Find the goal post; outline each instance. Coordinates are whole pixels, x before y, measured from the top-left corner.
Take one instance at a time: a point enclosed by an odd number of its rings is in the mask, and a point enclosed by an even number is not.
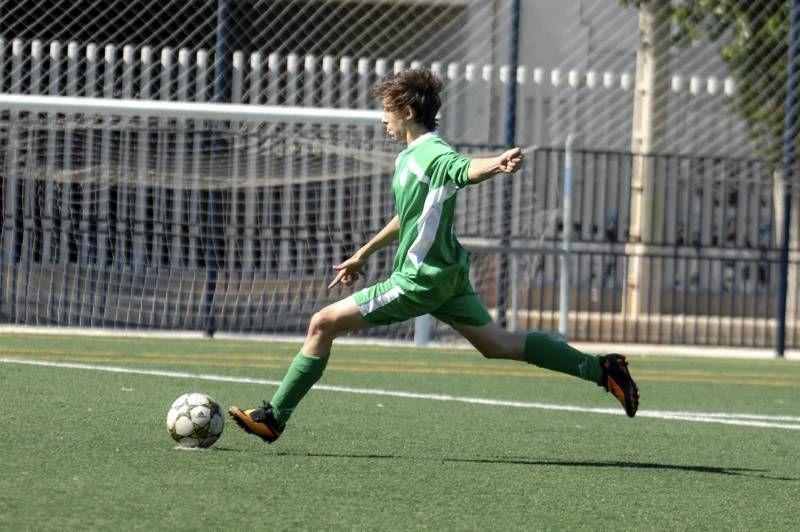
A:
[[[374,126],[381,121],[381,112],[374,110],[244,104],[122,99],[40,95],[0,94],[0,110],[14,112],[73,114],[115,116],[142,116],[178,119],[265,122],[277,122],[320,125],[327,124]]]

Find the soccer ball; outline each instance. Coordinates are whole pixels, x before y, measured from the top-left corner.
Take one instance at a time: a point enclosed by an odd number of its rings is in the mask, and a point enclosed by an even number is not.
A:
[[[167,412],[166,427],[171,437],[181,446],[187,448],[207,448],[214,444],[223,432],[224,418],[220,405],[211,397],[202,393],[186,393],[177,398],[172,404]]]

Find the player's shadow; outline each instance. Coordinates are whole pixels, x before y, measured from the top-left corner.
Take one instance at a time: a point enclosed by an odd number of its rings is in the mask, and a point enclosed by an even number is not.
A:
[[[467,459],[447,458],[442,461],[457,462],[482,463],[500,463],[539,466],[574,467],[630,469],[637,470],[652,470],[675,471],[732,476],[742,476],[755,477],[774,480],[792,481],[799,482],[799,478],[784,477],[767,475],[768,471],[763,469],[754,469],[750,468],[671,464],[652,462],[608,461],[575,461],[553,460],[507,459]]]
[[[413,457],[414,460],[424,460],[438,462],[484,464],[499,464],[542,467],[572,467],[646,470],[679,471],[692,473],[752,477],[774,480],[800,482],[800,479],[796,478],[768,475],[768,470],[736,467],[724,467],[697,465],[668,464],[655,462],[610,461],[599,461],[589,460],[585,461],[565,460],[538,460],[522,458],[491,458]],[[301,456],[325,458],[364,459],[378,459],[411,460],[411,457],[396,455],[370,454],[302,453],[282,452],[278,455],[291,456]]]

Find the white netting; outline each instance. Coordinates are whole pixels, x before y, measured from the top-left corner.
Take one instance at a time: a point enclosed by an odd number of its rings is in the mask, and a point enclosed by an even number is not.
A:
[[[175,118],[125,101],[117,105],[128,105],[124,113],[6,112],[0,128],[0,147],[6,155],[3,185],[3,272],[6,290],[0,305],[5,316],[16,323],[139,328],[213,329],[300,334],[312,312],[349,292],[326,290],[334,264],[343,261],[394,216],[391,187],[394,159],[401,146],[386,139],[375,112],[370,122],[357,112],[338,114],[334,125],[324,116],[296,121],[264,121],[253,108],[250,120],[214,120]],[[494,245],[501,233],[507,209],[503,209],[499,186],[489,184],[460,192],[457,230],[474,249],[487,249],[488,256],[475,267],[476,285],[487,297],[494,298]],[[558,194],[542,175],[537,184],[523,171],[515,183],[514,238],[542,245],[546,237],[553,240]],[[392,247],[371,259],[367,272],[370,283],[388,276],[393,258]],[[498,148],[463,146],[465,153],[484,155]],[[412,324],[395,326],[389,335],[408,337]],[[16,107],[37,108],[34,102]]]

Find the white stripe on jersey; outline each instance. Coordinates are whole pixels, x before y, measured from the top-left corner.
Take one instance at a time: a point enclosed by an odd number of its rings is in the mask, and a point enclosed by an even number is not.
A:
[[[417,176],[420,181],[426,184],[430,184],[430,178],[425,174],[423,170],[415,160],[413,156],[409,156],[409,158],[406,166],[410,172]]]
[[[458,191],[458,187],[449,181],[445,186],[430,190],[425,200],[423,210],[417,222],[417,237],[409,248],[408,255],[416,268],[420,267],[431,247],[435,239],[442,213],[444,202],[451,197]]]
[[[393,301],[405,293],[400,286],[396,286],[386,292],[368,301],[361,305],[357,305],[362,316],[365,316],[370,313],[375,311]]]

